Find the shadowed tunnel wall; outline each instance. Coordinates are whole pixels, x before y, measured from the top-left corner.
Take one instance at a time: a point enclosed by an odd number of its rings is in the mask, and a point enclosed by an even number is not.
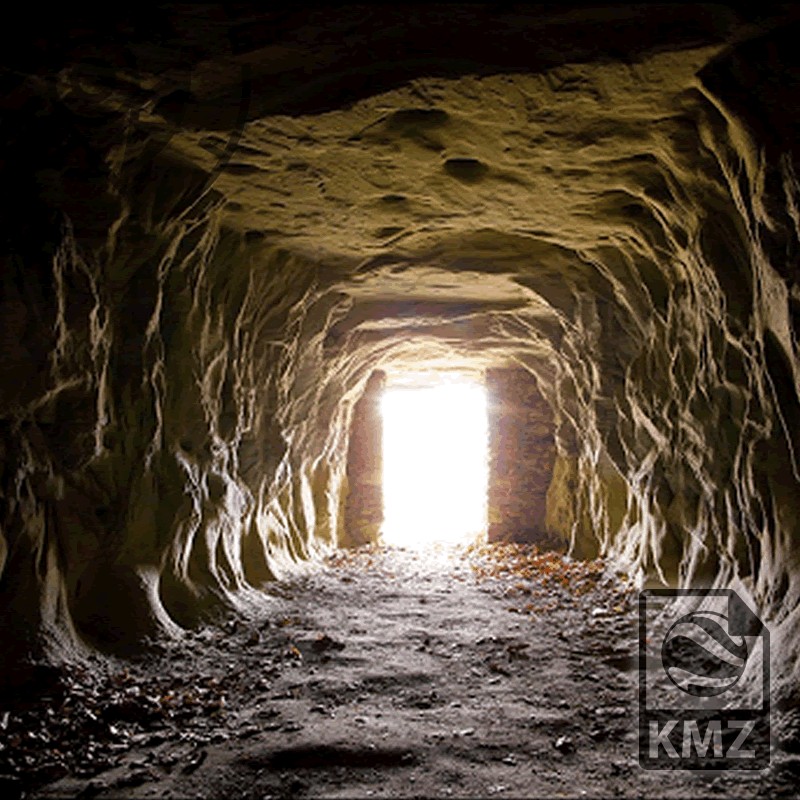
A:
[[[407,368],[526,369],[552,412],[555,451],[544,528],[576,556],[604,555],[644,582],[738,587],[773,627],[775,686],[791,701],[799,684],[800,598],[800,426],[800,183],[798,179],[798,11],[794,5],[464,6],[459,15],[437,4],[365,13],[362,6],[279,15],[245,6],[160,6],[150,11],[114,7],[73,23],[64,15],[19,24],[1,51],[3,183],[9,201],[0,223],[0,454],[0,669],[40,659],[56,661],[86,649],[134,653],[150,640],[259,600],[259,589],[341,541],[352,413],[373,371]]]

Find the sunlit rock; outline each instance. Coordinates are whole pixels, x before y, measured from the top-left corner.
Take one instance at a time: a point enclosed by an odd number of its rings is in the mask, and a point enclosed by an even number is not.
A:
[[[0,388],[0,627],[4,660],[63,655],[84,646],[125,652],[252,597],[259,587],[330,548],[358,538],[343,515],[354,408],[374,370],[525,368],[551,408],[555,453],[545,512],[546,532],[578,556],[609,555],[643,581],[740,587],[775,627],[777,686],[796,686],[800,453],[798,240],[800,197],[796,164],[796,11],[644,5],[537,11],[476,8],[455,18],[442,6],[412,15],[388,8],[377,23],[351,8],[284,19],[242,11],[161,10],[148,17],[114,15],[70,24],[56,17],[20,31],[4,57],[4,168]]]

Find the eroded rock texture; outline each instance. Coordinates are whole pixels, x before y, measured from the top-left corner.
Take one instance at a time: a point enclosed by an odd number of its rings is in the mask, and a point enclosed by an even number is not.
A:
[[[123,651],[223,606],[247,603],[259,586],[340,540],[349,425],[354,405],[373,369],[523,367],[531,372],[553,411],[557,455],[547,508],[548,529],[583,555],[608,554],[646,578],[675,584],[739,586],[775,626],[777,683],[786,690],[796,682],[799,577],[799,336],[796,9],[767,3],[749,12],[722,5],[350,8],[270,14],[239,4],[110,12],[88,20],[38,19],[16,29],[3,51],[2,359],[0,363],[0,625],[5,659],[57,654],[83,643]]]

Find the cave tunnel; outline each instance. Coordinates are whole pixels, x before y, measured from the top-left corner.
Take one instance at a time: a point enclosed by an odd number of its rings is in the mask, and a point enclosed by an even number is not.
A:
[[[555,459],[554,418],[531,372],[521,368],[492,368],[471,373],[449,370],[423,372],[404,370],[389,376],[382,370],[373,373],[353,415],[346,473],[348,478],[344,524],[345,544],[377,542],[419,546],[439,542],[528,542],[550,549],[569,550],[569,541],[555,537],[546,520],[547,492],[552,482]]]
[[[1,64],[4,204],[0,304],[0,785],[7,796],[150,796],[372,795],[647,796],[792,796],[800,764],[800,267],[800,184],[794,164],[800,111],[799,10],[795,4],[419,4],[267,7],[240,3],[51,11],[46,17],[25,9],[4,31]],[[747,672],[737,686],[743,702],[761,692],[771,700],[770,763],[761,770],[643,769],[637,753],[637,592],[658,589],[736,593],[769,633],[768,681]],[[393,548],[385,521],[382,399],[416,375],[469,376],[485,388],[485,488],[463,489],[485,514],[475,542],[423,552]],[[436,503],[404,526],[443,525]]]

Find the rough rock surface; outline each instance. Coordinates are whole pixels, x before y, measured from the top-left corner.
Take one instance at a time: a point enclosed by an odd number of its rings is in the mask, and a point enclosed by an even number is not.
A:
[[[377,370],[370,375],[360,399],[354,406],[350,430],[346,471],[347,482],[343,491],[344,515],[339,542],[340,546],[351,547],[378,541],[384,516],[382,478],[383,480],[382,423],[380,407],[386,376],[383,371]]]
[[[259,588],[339,542],[350,417],[373,369],[520,366],[532,371],[555,416],[557,457],[546,510],[551,529],[583,555],[604,554],[646,580],[739,587],[773,625],[775,688],[788,699],[798,684],[800,419],[797,126],[797,8],[785,5],[502,6],[451,6],[264,12],[241,4],[108,11],[86,19],[39,18],[19,23],[1,52],[3,181],[0,401],[0,633],[7,676],[23,656],[57,658],[86,645],[123,654],[225,607],[246,608]]]
[[[488,542],[525,541],[562,550],[566,542],[555,537],[547,530],[547,494],[552,481],[556,453],[553,432],[553,411],[540,393],[534,375],[526,369],[487,369],[485,378],[488,401],[489,435],[488,529],[487,538]]]

